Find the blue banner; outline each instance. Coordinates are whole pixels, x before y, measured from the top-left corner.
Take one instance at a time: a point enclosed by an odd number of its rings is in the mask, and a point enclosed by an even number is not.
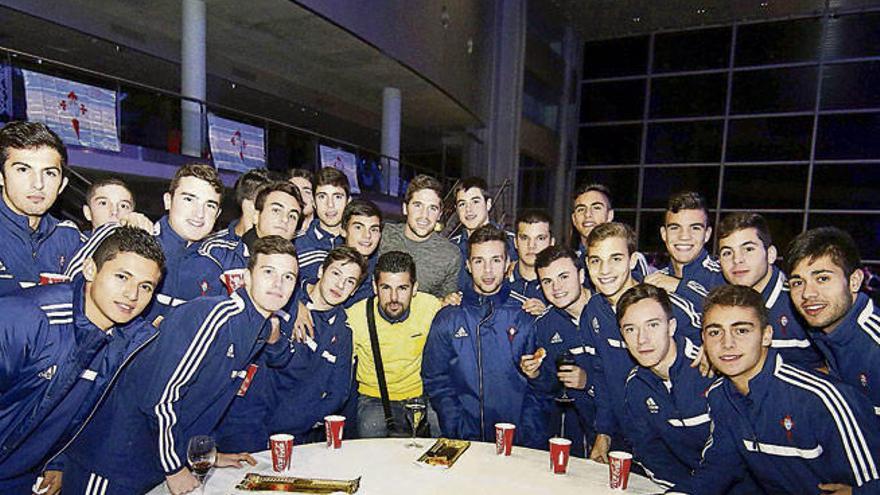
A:
[[[243,173],[251,169],[265,167],[264,131],[262,128],[227,119],[208,112],[209,140],[215,168]]]

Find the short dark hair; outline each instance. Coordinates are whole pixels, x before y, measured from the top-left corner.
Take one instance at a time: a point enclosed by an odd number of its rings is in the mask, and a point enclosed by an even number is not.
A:
[[[112,177],[110,178],[105,178],[97,180],[90,185],[85,195],[86,203],[90,202],[95,196],[97,189],[106,186],[114,185],[126,189],[132,197],[132,209],[135,209],[135,200],[133,192],[123,180]]]
[[[693,191],[685,191],[674,194],[670,197],[667,204],[667,211],[675,214],[682,210],[701,210],[705,212],[708,218],[708,210],[706,201],[700,193]]]
[[[608,209],[613,209],[611,197],[611,192],[610,188],[603,184],[597,183],[583,182],[576,187],[572,194],[572,203],[574,204],[578,197],[590,191],[598,192],[604,195],[608,204]]]
[[[705,329],[706,321],[705,317],[711,309],[717,306],[728,307],[742,307],[749,308],[755,311],[759,319],[759,322],[762,329],[769,324],[769,315],[761,294],[750,287],[738,285],[721,285],[711,290],[708,295],[704,298],[703,305],[703,326]]]
[[[842,269],[846,277],[850,276],[861,267],[860,254],[855,242],[849,233],[835,227],[820,227],[808,230],[795,237],[788,246],[785,259],[790,273],[798,263],[805,259],[811,262],[822,256],[829,256],[833,262]]]
[[[350,195],[350,185],[347,176],[341,171],[332,167],[325,167],[316,173],[313,183],[313,189],[316,191],[318,187],[328,185],[341,188],[346,192],[346,195]]]
[[[523,223],[527,224],[546,223],[552,228],[552,220],[549,214],[545,210],[539,209],[525,209],[517,216],[515,224],[516,228],[518,229],[519,224]]]
[[[631,306],[645,299],[652,299],[659,303],[663,309],[667,319],[673,318],[672,304],[668,293],[663,289],[647,283],[639,283],[626,291],[621,296],[616,305],[616,316],[619,323],[627,309]]]
[[[315,175],[313,171],[307,169],[301,168],[293,168],[287,171],[287,180],[295,178],[303,178],[307,180],[311,183],[314,183],[315,179]]]
[[[59,136],[43,123],[20,121],[11,121],[0,129],[0,173],[4,173],[3,166],[9,157],[9,150],[13,149],[22,150],[31,150],[43,147],[51,148],[60,155],[62,172],[66,176],[68,157],[66,147]]]
[[[743,212],[735,212],[724,217],[719,224],[717,230],[717,237],[719,241],[739,231],[750,228],[754,228],[764,247],[767,248],[772,245],[772,237],[766,219],[761,215],[757,213]]]
[[[453,197],[457,198],[458,193],[466,191],[473,188],[479,189],[485,201],[486,200],[491,199],[487,182],[483,178],[474,176],[462,179],[456,183],[453,193]]]
[[[482,226],[478,228],[470,235],[468,245],[468,256],[470,256],[473,246],[484,243],[494,241],[499,241],[503,243],[505,247],[505,253],[507,256],[507,236],[506,232],[490,223]]]
[[[270,172],[267,169],[260,168],[249,170],[240,176],[236,181],[234,188],[234,195],[236,203],[240,208],[244,200],[249,200],[254,201],[261,186],[267,183],[271,180]]]
[[[168,192],[173,195],[181,180],[186,177],[194,177],[206,181],[211,185],[215,192],[219,193],[222,197],[224,190],[224,186],[216,169],[209,165],[198,163],[190,163],[179,168],[175,174],[169,186]]]
[[[262,254],[264,255],[285,254],[291,256],[296,260],[297,254],[293,242],[276,235],[271,235],[259,238],[254,242],[250,257],[248,261],[247,270],[253,270],[257,262],[258,255]]]
[[[594,226],[587,239],[587,249],[600,242],[610,238],[623,238],[626,242],[629,256],[637,251],[637,238],[635,232],[629,225],[618,222],[608,222]]]
[[[371,201],[363,199],[354,199],[347,204],[343,211],[342,220],[342,224],[343,228],[347,228],[350,220],[354,216],[376,217],[379,218],[380,224],[380,228],[384,221],[382,213],[376,204]]]
[[[549,246],[538,253],[535,262],[535,269],[537,270],[546,268],[555,261],[560,259],[567,258],[571,260],[575,265],[579,269],[583,268],[579,259],[575,252],[571,249],[560,244],[559,244]]]
[[[416,265],[411,255],[407,253],[399,251],[390,251],[381,255],[378,259],[375,269],[376,279],[378,280],[378,273],[409,273],[411,282],[416,282]]]
[[[142,229],[129,226],[120,226],[113,231],[94,251],[92,258],[99,270],[108,261],[112,260],[120,253],[132,253],[157,263],[160,270],[164,270],[165,264],[165,257],[161,246],[156,237]]]
[[[365,258],[356,250],[348,246],[339,246],[329,251],[322,264],[323,271],[326,272],[327,269],[333,262],[340,261],[344,264],[350,263],[354,263],[358,265],[360,269],[359,283],[366,277],[368,269],[368,264]]]
[[[255,209],[261,211],[265,205],[266,198],[273,192],[282,192],[291,196],[296,200],[301,210],[303,207],[303,201],[301,196],[297,187],[288,181],[277,180],[263,184],[257,192],[254,203]]]
[[[442,201],[443,197],[443,187],[439,180],[431,176],[424,174],[418,174],[410,182],[407,188],[404,198],[404,204],[408,204],[411,200],[414,194],[419,191],[425,189],[429,189],[435,191],[438,196]]]

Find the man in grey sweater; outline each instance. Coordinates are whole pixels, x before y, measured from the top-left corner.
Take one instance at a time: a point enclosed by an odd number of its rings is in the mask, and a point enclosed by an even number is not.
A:
[[[386,224],[383,230],[379,251],[380,255],[390,251],[401,251],[410,254],[414,260],[419,278],[419,289],[441,299],[445,299],[452,294],[457,294],[459,273],[461,261],[459,248],[434,230],[442,212],[442,184],[436,179],[427,175],[418,175],[409,183],[402,208],[407,221],[403,224]]]

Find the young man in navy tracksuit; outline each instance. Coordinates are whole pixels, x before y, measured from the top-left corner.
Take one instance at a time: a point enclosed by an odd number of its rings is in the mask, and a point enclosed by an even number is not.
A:
[[[849,234],[836,228],[816,228],[800,234],[789,245],[786,260],[791,268],[791,296],[797,310],[814,330],[810,333],[825,358],[832,375],[866,394],[873,404],[876,414],[880,415],[880,311],[866,294],[860,292],[864,276],[858,249]]]
[[[688,478],[693,470],[699,466],[702,451],[709,436],[710,421],[705,393],[713,381],[691,366],[695,345],[690,339],[676,335],[677,322],[672,313],[672,305],[668,295],[664,290],[652,285],[643,283],[631,288],[621,296],[616,309],[621,331],[630,353],[638,364],[628,375],[625,391],[625,421],[627,437],[631,443],[635,460],[656,483],[668,488]],[[730,493],[756,494],[762,492],[748,478]]]
[[[728,283],[750,287],[761,293],[769,313],[770,323],[775,330],[771,347],[789,363],[812,369],[819,369],[825,366],[824,358],[807,333],[807,325],[792,303],[785,274],[774,265],[777,257],[777,250],[772,241],[766,220],[758,213],[737,212],[726,216],[720,223],[717,230],[718,238],[719,260],[725,279]]]
[[[90,185],[85,197],[86,201],[82,208],[83,216],[90,224],[91,228],[83,233],[84,237],[89,238],[95,230],[108,223],[117,223],[131,213],[135,212],[136,204],[133,194],[125,182],[120,179],[111,177],[95,181]]]
[[[425,390],[438,416],[442,436],[470,440],[493,441],[496,422],[519,423],[527,387],[526,377],[520,372],[518,363],[534,334],[534,318],[522,311],[520,301],[509,297],[509,288],[503,283],[508,262],[506,233],[490,224],[477,229],[470,238],[467,266],[473,277],[473,287],[465,292],[460,306],[447,306],[440,310],[433,321],[424,350],[421,374]]]
[[[48,212],[67,184],[67,151],[60,138],[42,123],[9,122],[0,131],[0,184],[2,188],[2,201],[0,205],[0,237],[3,249],[0,255],[0,296],[40,283],[41,276],[60,277],[85,239],[73,222],[58,220]]]
[[[172,494],[186,493],[198,487],[198,483],[187,467],[187,442],[192,436],[211,434],[235,396],[248,394],[249,377],[257,370],[252,365],[256,355],[264,349],[272,355],[271,363],[282,364],[287,356],[287,344],[272,321],[272,315],[287,304],[296,284],[296,255],[290,242],[277,236],[270,236],[256,241],[245,279],[245,287],[228,296],[199,298],[175,308],[161,323],[159,336],[130,363],[111,392],[86,426],[65,450],[65,493],[129,494],[146,492],[165,479]],[[220,454],[216,466],[238,465],[243,460],[254,463],[248,455]]]
[[[0,329],[0,409],[4,412],[0,424],[0,493],[29,493],[38,475],[44,475],[42,486],[58,491],[63,462],[57,458],[47,465],[51,454],[57,451],[81,425],[123,365],[137,350],[154,336],[156,330],[139,316],[152,298],[154,289],[161,277],[164,258],[158,244],[147,232],[134,228],[121,228],[105,241],[86,264],[84,276],[74,282],[31,288],[0,299],[0,314],[4,315]]]
[[[513,264],[508,277],[508,284],[511,289],[511,296],[521,300],[523,304],[523,309],[533,315],[540,315],[546,307],[547,301],[543,292],[536,271],[536,256],[547,247],[554,244],[551,225],[552,221],[547,213],[542,210],[525,210],[516,218],[516,234],[514,242],[518,258]]]
[[[702,300],[711,288],[725,283],[720,265],[706,252],[705,245],[711,238],[712,229],[709,223],[708,211],[705,200],[698,192],[682,192],[672,196],[669,200],[660,233],[670,257],[670,265],[646,278],[645,282],[661,287],[688,300],[701,312]]]
[[[299,257],[300,275],[301,280],[313,280],[317,278],[317,273],[329,251],[343,243],[342,232],[342,218],[344,209],[351,199],[350,194],[350,185],[344,173],[332,167],[326,167],[316,173],[313,186],[315,218],[307,228],[304,227],[304,233],[296,238],[295,243]]]
[[[579,326],[588,346],[596,350],[590,359],[589,382],[595,393],[596,413],[595,427],[597,435],[589,457],[595,460],[605,462],[613,441],[621,448],[628,448],[624,418],[624,391],[626,380],[635,363],[629,353],[621,336],[615,311],[615,307],[621,295],[636,284],[631,274],[637,261],[635,255],[636,238],[631,228],[625,224],[610,222],[595,226],[587,240],[589,273],[597,292],[590,300],[581,315]],[[672,295],[673,314],[678,322],[678,332],[699,345],[699,315],[688,303]]]
[[[674,493],[703,494],[724,493],[733,481],[748,472],[766,492],[776,494],[834,493],[880,493],[880,474],[878,468],[880,445],[880,426],[867,398],[856,389],[829,376],[789,364],[770,346],[773,334],[762,297],[751,288],[733,285],[715,288],[705,300],[703,337],[707,355],[716,369],[725,376],[712,385],[708,393],[711,422],[711,437],[706,445],[701,465],[691,477],[675,485]]]
[[[549,246],[536,256],[535,268],[550,306],[536,321],[535,342],[528,355],[521,357],[520,368],[529,378],[530,387],[523,410],[521,434],[526,445],[535,448],[547,449],[549,438],[562,435],[572,441],[571,455],[585,457],[593,442],[594,433],[595,407],[592,391],[587,386],[586,370],[590,369],[590,358],[595,352],[577,326],[590,295],[581,282],[585,274],[574,252],[562,246]],[[567,351],[576,363],[557,368],[557,358]],[[564,392],[574,401],[570,405],[555,401]],[[534,351],[543,348],[546,353],[543,358],[534,355]]]

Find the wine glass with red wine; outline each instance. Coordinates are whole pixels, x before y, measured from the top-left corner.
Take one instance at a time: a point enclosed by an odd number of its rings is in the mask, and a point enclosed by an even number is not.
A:
[[[188,443],[187,454],[188,461],[194,475],[199,481],[201,485],[201,493],[204,493],[204,482],[207,475],[210,470],[215,464],[217,456],[217,452],[216,445],[212,437],[205,435],[198,435],[191,438]]]
[[[570,365],[575,365],[577,364],[573,354],[569,351],[565,350],[557,356],[555,363],[558,371],[560,367]],[[563,391],[561,396],[556,398],[556,401],[562,403],[570,403],[575,400],[567,395],[567,387],[563,386]]]

